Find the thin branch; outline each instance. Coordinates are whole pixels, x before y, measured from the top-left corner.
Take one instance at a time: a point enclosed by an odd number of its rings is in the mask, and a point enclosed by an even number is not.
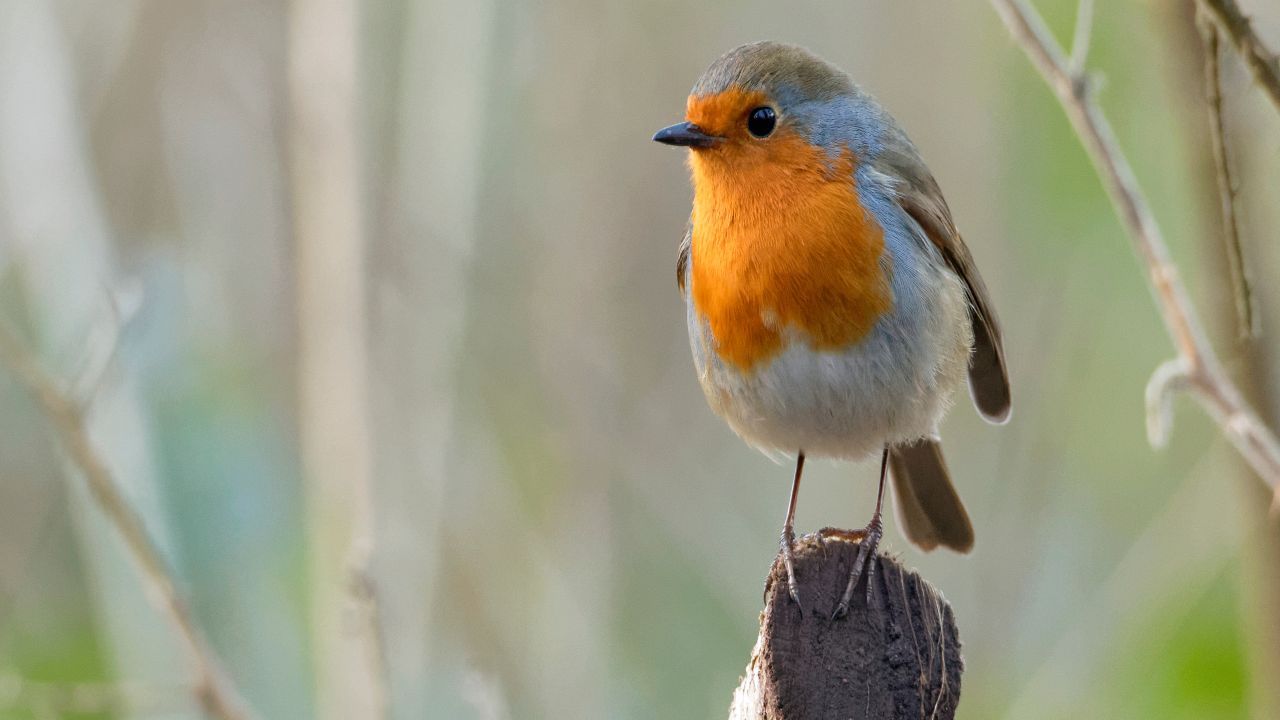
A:
[[[148,591],[148,595],[173,625],[196,676],[194,694],[203,709],[211,716],[225,720],[243,720],[253,717],[223,671],[221,662],[207,643],[195,619],[177,589],[177,583],[161,552],[148,533],[141,515],[132,507],[90,440],[81,410],[67,395],[60,383],[47,373],[21,343],[12,329],[0,321],[0,359],[35,398],[39,406],[54,428],[72,462],[80,470],[97,505],[123,539],[129,554],[137,564]]]
[[[1073,76],[1081,76],[1085,67],[1090,46],[1093,26],[1094,0],[1080,0],[1077,9],[1077,16],[1069,64],[1070,71]]]
[[[1158,308],[1186,373],[1186,386],[1268,486],[1280,490],[1280,444],[1273,433],[1248,406],[1239,390],[1227,375],[1205,335],[1146,198],[1104,114],[1090,96],[1082,75],[1072,75],[1062,50],[1047,29],[1039,14],[1022,0],[991,0],[993,7],[1041,75],[1053,89],[1089,155],[1131,239],[1135,251],[1148,270],[1148,279]]]
[[[1237,182],[1231,161],[1225,132],[1221,84],[1219,31],[1211,21],[1201,22],[1201,34],[1204,46],[1205,80],[1210,130],[1221,208],[1225,245],[1240,337],[1244,339],[1254,338],[1259,334],[1260,328],[1251,279],[1246,268],[1240,234],[1237,204]]]
[[[1153,447],[1162,448],[1167,445],[1172,429],[1173,408],[1172,401],[1175,392],[1187,389],[1189,381],[1185,363],[1178,357],[1166,361],[1160,364],[1150,377],[1145,391],[1148,441]]]
[[[105,288],[105,317],[97,318],[91,327],[85,345],[85,356],[80,368],[74,375],[75,379],[67,394],[81,411],[91,406],[102,388],[117,357],[121,337],[141,307],[142,293],[140,288],[131,283],[117,290]]]
[[[1266,46],[1255,32],[1248,17],[1244,15],[1234,0],[1198,0],[1199,5],[1231,41],[1249,69],[1255,81],[1280,112],[1280,58]]]

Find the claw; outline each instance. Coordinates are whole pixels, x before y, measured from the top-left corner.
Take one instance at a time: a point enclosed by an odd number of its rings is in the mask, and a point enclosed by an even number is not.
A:
[[[794,532],[788,526],[783,532],[780,541],[781,553],[787,576],[788,595],[803,613],[803,607],[799,598],[798,587],[795,575],[793,559]]]
[[[875,562],[874,553],[883,534],[883,529],[881,519],[877,513],[865,530],[861,531],[863,538],[859,545],[859,550],[844,593],[833,614],[831,619],[836,620],[845,616],[848,612],[853,591],[866,570],[867,584],[867,600],[869,606],[871,598]]]
[[[844,593],[832,616],[832,620],[836,620],[847,615],[854,588],[866,569],[867,583],[867,601],[869,606],[871,601],[872,583],[874,572],[875,553],[883,534],[882,517],[883,500],[890,448],[886,445],[881,457],[879,484],[875,511],[870,521],[864,530],[854,532],[844,531],[831,532],[850,540],[859,535],[859,550]],[[819,533],[829,531],[825,529]]]
[[[848,609],[848,604],[842,600],[838,605],[831,617],[832,621],[838,620],[847,615]]]
[[[794,587],[789,587],[789,594],[792,600],[796,605],[801,614],[803,614],[804,610],[803,606],[800,601],[798,593]]]

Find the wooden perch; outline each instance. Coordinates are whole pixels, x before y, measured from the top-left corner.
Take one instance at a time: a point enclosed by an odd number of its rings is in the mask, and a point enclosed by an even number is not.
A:
[[[776,560],[766,581],[765,607],[761,615],[759,635],[743,679],[734,694],[729,720],[882,720],[888,718],[918,718],[948,720],[955,716],[963,667],[956,624],[950,606],[932,586],[888,556],[877,555],[870,606],[864,584],[859,585],[848,615],[837,621],[830,618],[843,591],[858,550],[857,543],[807,536],[796,545],[795,568],[803,613],[788,595],[783,566]]]

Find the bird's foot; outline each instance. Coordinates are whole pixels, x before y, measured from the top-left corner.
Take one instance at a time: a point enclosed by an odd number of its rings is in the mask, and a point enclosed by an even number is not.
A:
[[[803,611],[803,607],[800,602],[797,582],[794,569],[794,548],[795,538],[793,529],[789,526],[784,528],[780,540],[780,550],[787,577],[788,592],[793,602]]]
[[[878,512],[865,529],[858,531],[838,531],[827,534],[858,541],[859,550],[844,593],[832,616],[832,621],[847,615],[854,589],[865,571],[867,583],[867,601],[870,605],[875,567],[875,553],[883,534],[883,528],[881,519]]]

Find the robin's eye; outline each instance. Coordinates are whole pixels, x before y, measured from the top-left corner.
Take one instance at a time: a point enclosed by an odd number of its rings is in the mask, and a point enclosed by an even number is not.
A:
[[[747,125],[749,132],[754,136],[758,138],[763,138],[771,134],[775,127],[776,123],[776,115],[774,110],[769,107],[759,107],[751,111],[748,118]]]

